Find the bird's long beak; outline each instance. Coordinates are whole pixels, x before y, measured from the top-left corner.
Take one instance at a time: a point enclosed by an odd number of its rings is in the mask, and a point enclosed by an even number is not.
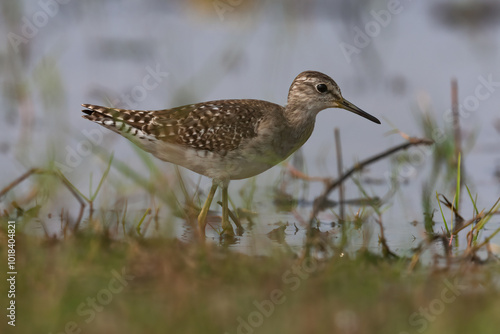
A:
[[[337,107],[340,108],[350,111],[369,120],[378,124],[382,123],[375,117],[369,114],[345,99],[341,99],[343,100],[339,102],[338,103]]]

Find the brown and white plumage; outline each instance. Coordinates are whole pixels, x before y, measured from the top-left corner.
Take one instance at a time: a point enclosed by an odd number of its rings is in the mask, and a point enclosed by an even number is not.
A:
[[[223,185],[223,198],[229,180],[248,178],[263,172],[282,161],[304,144],[313,131],[316,115],[322,110],[328,108],[343,108],[369,119],[374,122],[380,123],[376,118],[366,113],[343,98],[337,84],[328,76],[316,71],[306,71],[296,77],[290,88],[286,107],[260,100],[220,100],[188,105],[170,109],[146,111],[110,108],[87,104],[81,105],[85,108],[83,117],[122,135],[160,159],[182,166],[215,180],[211,192],[212,197],[218,184]],[[206,203],[199,218],[200,227],[204,232],[204,221],[208,208]],[[223,218],[228,216],[223,210]],[[210,194],[207,202],[211,201]]]
[[[245,178],[255,175],[276,164],[275,159],[268,159],[267,163],[263,163],[262,155],[267,148],[267,143],[260,143],[266,136],[258,138],[258,133],[264,134],[267,129],[260,129],[261,124],[275,120],[281,115],[283,107],[268,102],[256,100],[220,100],[185,106],[171,109],[151,111],[128,110],[85,104],[84,117],[126,137],[142,148],[163,160],[183,166],[203,175],[216,179],[220,181]],[[255,162],[253,168],[249,168],[251,160]]]

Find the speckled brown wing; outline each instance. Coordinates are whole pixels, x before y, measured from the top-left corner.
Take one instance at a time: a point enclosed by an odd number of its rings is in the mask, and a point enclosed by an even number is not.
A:
[[[170,109],[149,111],[131,110],[104,107],[87,104],[81,105],[89,110],[82,110],[87,114],[82,117],[98,123],[116,132],[123,134],[128,134],[142,140],[159,140],[195,149],[213,151],[222,153],[236,149],[243,139],[256,137],[258,126],[264,116],[262,110],[271,107],[280,107],[269,102],[258,100],[219,100],[184,106]]]
[[[221,100],[206,102],[185,107],[177,112],[177,109],[163,111],[157,112],[149,128],[159,139],[203,150],[222,152],[236,149],[243,139],[256,137],[257,133],[257,128],[263,116],[262,109],[264,101],[252,100]]]

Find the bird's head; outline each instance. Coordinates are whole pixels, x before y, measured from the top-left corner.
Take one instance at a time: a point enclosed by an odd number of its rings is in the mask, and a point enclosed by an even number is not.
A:
[[[302,110],[313,114],[313,117],[322,110],[329,108],[339,108],[347,110],[374,122],[380,124],[379,120],[373,116],[367,113],[344,98],[339,87],[333,79],[322,73],[314,71],[306,71],[299,74],[294,80],[290,88],[288,96],[288,107],[292,110]]]

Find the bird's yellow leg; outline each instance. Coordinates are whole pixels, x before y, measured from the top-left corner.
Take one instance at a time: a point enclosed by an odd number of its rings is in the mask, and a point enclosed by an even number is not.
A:
[[[222,210],[222,228],[225,234],[232,236],[236,235],[235,234],[232,226],[230,222],[229,221],[229,217],[228,196],[228,184],[226,183],[222,185],[222,205],[223,203]]]
[[[205,237],[206,218],[211,204],[215,194],[218,184],[215,182],[213,182],[212,186],[205,202],[198,217],[198,225],[199,231],[201,236]]]

